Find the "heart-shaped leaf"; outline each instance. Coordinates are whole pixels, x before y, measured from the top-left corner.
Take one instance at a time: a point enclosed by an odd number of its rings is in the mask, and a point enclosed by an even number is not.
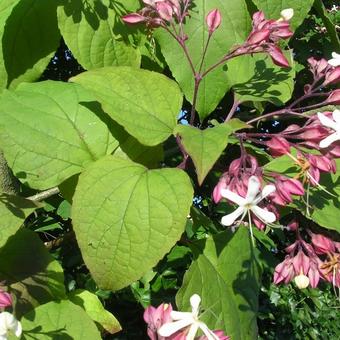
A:
[[[142,166],[127,159],[109,156],[96,162],[80,175],[78,185],[73,200],[72,214],[74,230],[85,262],[98,285],[104,289],[118,290],[138,279],[157,263],[170,249],[180,237],[184,230],[186,220],[192,201],[193,192],[189,178],[181,169],[171,169],[149,170]]]
[[[34,84],[23,84],[15,91],[5,91],[0,98],[0,146],[4,153],[7,160],[15,175],[23,182],[34,188],[41,189],[46,189],[57,185],[73,175],[80,172],[89,164],[111,152],[118,147],[118,143],[112,136],[108,128],[100,118],[103,112],[90,94],[77,84],[70,84],[59,82],[48,81]]]
[[[102,105],[103,109],[117,122],[125,128],[127,132],[136,138],[143,144],[151,146],[156,145],[164,141],[171,135],[176,124],[178,115],[180,111],[182,103],[182,95],[176,83],[163,75],[154,72],[126,67],[107,67],[82,73],[71,80],[82,85],[85,88],[91,91]]]

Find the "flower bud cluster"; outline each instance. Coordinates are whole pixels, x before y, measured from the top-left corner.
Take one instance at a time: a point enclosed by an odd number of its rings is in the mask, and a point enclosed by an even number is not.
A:
[[[129,24],[133,24],[144,23],[149,27],[153,28],[165,25],[175,19],[180,22],[181,17],[186,15],[189,13],[182,13],[181,0],[143,0],[144,6],[139,12],[133,13],[128,14],[122,17],[123,21]]]
[[[302,289],[310,286],[315,289],[321,279],[331,283],[336,287],[340,287],[340,243],[332,241],[332,240],[320,234],[315,234],[309,231],[311,238],[311,244],[307,243],[299,237],[296,241],[285,249],[288,254],[282,262],[276,266],[273,280],[275,284],[283,283],[287,284],[293,280],[294,280],[298,288]]]
[[[281,12],[281,17],[277,20],[271,20],[265,19],[264,13],[260,11],[253,14],[252,26],[252,30],[242,48],[248,50],[248,53],[254,53],[265,52],[269,54],[276,65],[283,67],[289,67],[289,63],[282,51],[277,45],[278,41],[282,39],[288,39],[294,34],[290,29],[289,21],[292,17],[294,13],[292,9],[286,9]]]

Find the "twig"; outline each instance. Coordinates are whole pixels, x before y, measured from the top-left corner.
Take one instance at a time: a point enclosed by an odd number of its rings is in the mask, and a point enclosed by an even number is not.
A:
[[[59,193],[60,193],[60,191],[58,187],[54,187],[54,188],[49,189],[45,191],[38,193],[32,196],[25,198],[33,201],[41,201],[46,199],[50,197]]]

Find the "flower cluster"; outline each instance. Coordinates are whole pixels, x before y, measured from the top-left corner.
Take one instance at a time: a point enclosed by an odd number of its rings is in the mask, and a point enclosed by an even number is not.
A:
[[[147,334],[151,340],[229,340],[228,336],[224,335],[223,331],[219,330],[215,331],[211,331],[204,322],[199,319],[199,310],[201,299],[199,295],[195,294],[190,297],[191,312],[182,312],[174,311],[171,305],[162,303],[161,305],[156,308],[151,306],[147,308],[144,313],[144,319],[148,326]],[[200,336],[195,336],[200,329],[204,335]]]
[[[172,0],[143,0],[144,6],[139,12],[126,15],[122,18],[124,22],[130,24],[145,23],[149,27],[156,27],[165,26],[174,19],[180,22],[184,17],[188,15],[187,11],[190,1]]]
[[[309,285],[314,288],[319,284],[320,278],[331,283],[336,287],[340,287],[340,242],[335,242],[323,235],[309,232],[311,237],[311,244],[307,243],[298,236],[298,239],[284,250],[288,253],[283,262],[282,262],[276,266],[274,274],[274,283],[278,284],[282,282],[286,284],[294,280],[299,289],[308,287]]]

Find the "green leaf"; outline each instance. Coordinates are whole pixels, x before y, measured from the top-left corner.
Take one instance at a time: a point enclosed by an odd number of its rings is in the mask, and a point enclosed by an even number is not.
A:
[[[234,130],[232,127],[232,121],[203,130],[187,125],[178,125],[174,131],[180,135],[182,144],[187,152],[191,157],[194,163],[196,170],[199,184],[201,185],[206,176],[212,167],[228,144],[228,137]],[[248,126],[243,123],[237,128],[244,128]]]
[[[4,193],[0,195],[0,218],[1,222],[0,231],[0,248],[6,243],[8,238],[17,232],[17,231],[23,223],[27,216],[31,214],[34,210],[41,206],[40,204],[27,199]]]
[[[72,81],[80,84],[94,94],[107,113],[141,143],[150,146],[156,145],[164,141],[171,135],[176,124],[176,119],[180,111],[182,104],[182,95],[176,83],[163,75],[154,72],[126,67],[108,67],[86,72],[72,78]]]
[[[7,20],[5,25],[1,24],[0,34],[2,38],[2,57],[0,54],[0,87],[16,87],[20,82],[27,81],[33,81],[39,78],[45,69],[59,45],[61,37],[57,25],[57,17],[56,12],[59,1],[51,0],[24,0],[16,1],[17,3],[10,13],[8,12],[13,6],[13,0],[6,0],[2,2],[0,9],[0,23],[9,14]]]
[[[250,101],[269,101],[277,105],[282,105],[291,98],[294,88],[294,82],[295,72],[293,68],[284,68],[277,66],[271,61],[270,57],[263,54],[256,54],[252,56],[247,55],[232,59],[228,64],[228,70],[227,75],[229,83],[233,88],[236,94],[236,98],[241,102]],[[292,60],[288,52],[285,57]]]
[[[74,230],[85,262],[97,284],[104,289],[118,290],[138,279],[157,263],[170,249],[180,237],[184,230],[186,220],[192,200],[193,191],[188,176],[182,171],[178,169],[171,169],[149,170],[142,166],[129,160],[109,156],[96,162],[80,175],[79,181],[73,201],[72,214]]]
[[[105,310],[98,297],[94,294],[88,291],[84,290],[77,290],[69,295],[69,299],[75,304],[83,308],[93,321],[97,323],[107,331],[111,334],[117,333],[122,329],[117,319],[109,312]]]
[[[21,181],[36,189],[46,189],[57,185],[71,176],[80,172],[88,165],[105,155],[110,153],[118,146],[118,142],[113,138],[108,129],[101,119],[102,112],[98,103],[94,102],[93,97],[79,85],[49,81],[32,84],[23,84],[15,91],[5,91],[0,98],[0,143],[10,167]]]
[[[201,318],[212,329],[220,329],[225,331],[232,339],[237,340],[255,339],[257,335],[256,317],[257,313],[260,270],[254,255],[255,250],[252,246],[247,228],[240,227],[235,234],[229,231],[218,234],[202,243],[193,245],[193,250],[196,254],[196,258],[185,275],[183,284],[177,295],[176,299],[179,310],[189,310],[189,299],[195,293],[201,295],[203,313]]]
[[[5,281],[15,296],[15,311],[17,315],[21,315],[38,305],[55,299],[59,299],[65,297],[64,278],[63,271],[58,262],[54,260],[48,252],[43,244],[35,233],[26,229],[22,229],[8,239],[7,243],[0,249],[0,281]]]
[[[294,17],[290,20],[291,26],[294,30],[299,26],[300,26],[310,10],[315,0],[253,0],[254,4],[258,7],[258,9],[263,11],[267,19],[272,19],[276,20],[280,18],[280,12],[284,9],[290,8],[294,9]]]
[[[63,0],[63,6],[58,7],[58,24],[63,37],[66,43],[79,63],[87,70],[108,66],[130,66],[139,67],[141,59],[140,52],[129,44],[125,26],[119,18],[126,13],[124,1],[115,1],[113,5],[109,2],[106,4],[101,1],[91,0],[86,1],[82,0]]]
[[[198,69],[208,36],[208,31],[205,20],[206,16],[210,10],[217,8],[221,11],[222,21],[220,27],[216,30],[212,36],[203,67],[204,70],[218,62],[227,53],[230,48],[236,44],[241,43],[245,40],[250,30],[250,20],[245,1],[241,0],[228,1],[222,0],[197,0],[184,27],[184,31],[189,38],[186,42],[188,50],[193,62],[194,68]],[[180,85],[187,99],[192,103],[194,90],[194,77],[188,62],[185,58],[183,51],[177,42],[164,30],[158,29],[155,35],[160,44],[162,52],[175,78]],[[230,87],[224,67],[220,66],[205,77],[201,83],[198,95],[197,110],[201,120],[205,119],[216,107]]]
[[[339,223],[340,217],[340,172],[338,171],[335,175],[327,174],[322,174],[320,184],[325,187],[327,191],[328,191],[334,195],[334,197],[328,194],[324,191],[317,187],[310,189],[308,201],[310,206],[309,215],[306,208],[306,204],[298,202],[297,206],[300,211],[307,217],[311,219],[321,226],[325,228],[335,230],[340,233],[340,227]],[[337,164],[338,170],[340,167],[340,162],[337,160]]]
[[[4,29],[6,22],[12,11],[12,10],[20,0],[2,0],[0,4],[0,36],[2,39],[3,35]],[[7,73],[5,67],[3,51],[3,49],[0,49],[0,90],[1,90],[7,86],[7,77],[8,79]]]
[[[55,339],[83,339],[100,340],[101,338],[100,334],[94,323],[82,308],[66,300],[56,302],[50,302],[36,308],[32,311],[26,314],[21,320],[23,331],[22,339],[34,339],[38,340]]]

